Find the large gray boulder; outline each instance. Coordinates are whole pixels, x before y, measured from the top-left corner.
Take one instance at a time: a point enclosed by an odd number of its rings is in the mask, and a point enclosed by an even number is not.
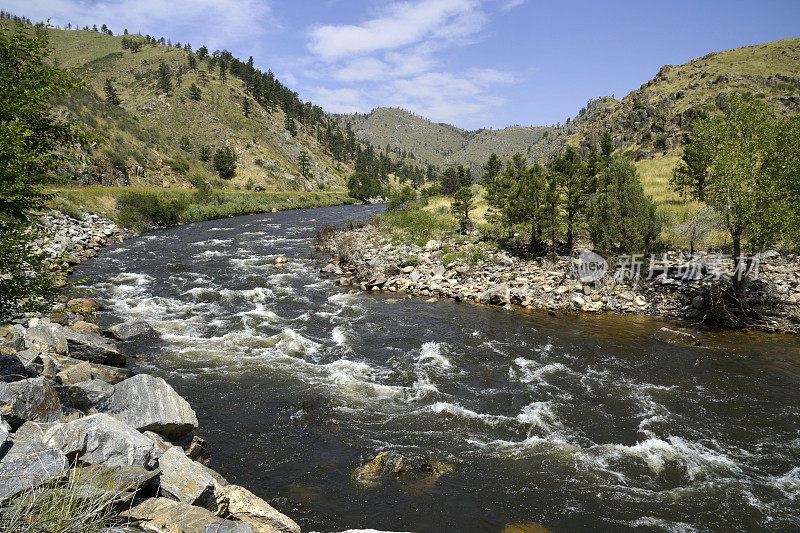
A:
[[[44,352],[62,355],[68,354],[69,350],[68,341],[64,334],[65,329],[62,327],[44,320],[37,320],[33,326],[27,328],[23,333],[26,347],[38,352]]]
[[[0,486],[0,500],[7,498],[26,489],[38,486],[63,475],[67,468],[67,459],[61,451],[52,449],[41,451],[21,456],[5,457],[0,462],[0,478],[2,482]]]
[[[85,414],[96,414],[98,405],[102,404],[113,392],[113,385],[104,382],[99,380],[89,380],[69,385],[56,385],[55,387],[63,407],[78,410]]]
[[[502,306],[510,303],[511,297],[509,287],[505,284],[501,284],[484,291],[479,297],[479,302],[494,305]]]
[[[9,382],[17,381],[36,376],[33,372],[26,367],[16,353],[0,353],[0,381]]]
[[[239,523],[219,518],[208,510],[166,498],[150,498],[119,514],[122,518],[130,519],[131,525],[135,525],[150,531],[161,531],[173,533],[253,533],[253,531],[247,524]]]
[[[37,421],[48,422],[61,420],[62,412],[60,401],[51,383],[45,377],[38,377],[9,383],[0,381],[0,413],[13,429],[20,426],[26,421]]]
[[[160,469],[148,470],[140,466],[126,466],[111,468],[99,465],[89,465],[76,472],[76,487],[75,496],[95,501],[111,496],[116,502],[127,502],[133,499],[140,490],[151,483],[160,473]]]
[[[4,445],[8,439],[11,429],[10,425],[0,416],[0,450],[3,450]]]
[[[153,337],[157,336],[157,332],[146,322],[142,320],[133,320],[135,321],[122,322],[111,327],[108,331],[112,336],[118,340],[124,341],[142,337]]]
[[[74,358],[95,363],[116,366],[124,366],[126,361],[125,355],[117,349],[117,347],[112,342],[101,335],[80,331],[76,331],[70,328],[63,328],[63,333],[68,342],[69,350],[69,355]]]
[[[108,413],[140,431],[153,431],[173,440],[177,440],[199,426],[196,414],[189,404],[163,379],[145,374],[139,374],[115,385],[113,393],[96,409],[100,412]]]
[[[214,478],[195,462],[188,458],[180,447],[174,446],[163,453],[159,459],[159,468],[161,469],[160,486],[162,493],[179,501],[192,505],[202,505],[213,496],[215,485]]]
[[[154,445],[152,441],[134,429],[115,418],[100,412],[65,424],[57,424],[45,431],[43,438],[44,444],[63,451],[70,460],[79,459],[83,462],[111,467],[138,465],[149,468]]]

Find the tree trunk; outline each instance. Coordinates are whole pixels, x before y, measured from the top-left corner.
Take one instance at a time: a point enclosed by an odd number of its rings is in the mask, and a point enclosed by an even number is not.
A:
[[[732,282],[735,293],[739,297],[743,299],[747,282],[747,266],[746,261],[742,265],[741,248],[741,234],[737,232],[732,233],[734,264],[734,275],[732,278]]]
[[[568,216],[568,220],[567,243],[567,248],[571,256],[573,246],[573,223],[574,213],[569,211]]]

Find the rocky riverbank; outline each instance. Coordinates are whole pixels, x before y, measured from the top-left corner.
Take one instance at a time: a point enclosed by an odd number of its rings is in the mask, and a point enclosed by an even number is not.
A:
[[[230,483],[209,467],[210,459],[204,440],[195,434],[199,422],[192,407],[163,379],[144,374],[135,375],[125,367],[124,342],[157,333],[144,322],[120,323],[103,332],[89,320],[103,306],[91,299],[73,299],[47,317],[33,317],[0,329],[0,507],[0,528],[21,527],[24,520],[34,520],[31,509],[24,508],[27,501],[46,501],[48,494],[60,494],[89,501],[112,512],[107,525],[117,524],[113,531],[157,531],[300,532],[296,523],[244,488]],[[90,527],[93,516],[84,517]],[[55,519],[69,520],[67,515]]]
[[[646,263],[638,280],[622,279],[613,272],[595,281],[582,281],[575,271],[573,258],[560,257],[526,261],[500,250],[487,250],[475,238],[467,239],[452,237],[441,242],[433,240],[423,246],[401,242],[384,234],[373,224],[364,227],[334,234],[318,246],[332,254],[335,260],[323,268],[323,273],[335,277],[342,286],[359,286],[362,290],[399,292],[430,298],[446,298],[489,305],[568,312],[638,314],[681,319],[696,323],[709,322],[714,312],[714,287],[731,275],[729,257],[715,277],[707,275],[705,265],[691,275],[676,269],[666,269],[649,278]],[[758,315],[747,326],[770,331],[800,332],[800,256],[771,252],[761,257],[759,277],[749,287],[750,297],[761,304],[756,308]],[[679,253],[672,252],[661,258],[674,265],[680,264]],[[705,255],[703,261],[711,262],[712,257]]]

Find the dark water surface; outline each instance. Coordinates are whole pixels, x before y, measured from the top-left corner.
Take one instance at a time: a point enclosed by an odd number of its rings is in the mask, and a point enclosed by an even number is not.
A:
[[[800,418],[797,338],[746,334],[708,335],[713,348],[682,348],[651,341],[646,335],[663,324],[640,318],[560,316],[495,310],[447,301],[432,303],[391,294],[351,293],[320,276],[310,243],[316,226],[371,215],[381,208],[350,206],[269,214],[214,221],[154,232],[112,248],[76,269],[75,278],[91,277],[92,295],[106,302],[113,317],[147,319],[163,338],[127,346],[129,352],[142,354],[136,369],[164,377],[195,407],[217,469],[231,481],[246,486],[298,521],[305,530],[333,531],[355,527],[415,531],[500,531],[511,523],[537,523],[554,531],[645,531],[800,530]],[[386,449],[428,454],[455,467],[430,485],[389,482],[367,489],[350,480],[353,470]],[[284,253],[289,262],[278,270],[272,261]],[[301,406],[322,405],[305,416]]]

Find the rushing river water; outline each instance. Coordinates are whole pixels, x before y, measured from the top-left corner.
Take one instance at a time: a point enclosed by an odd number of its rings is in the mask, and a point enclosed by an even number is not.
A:
[[[157,231],[109,249],[76,269],[75,278],[90,278],[93,296],[108,303],[107,320],[140,318],[152,323],[162,337],[126,346],[129,353],[143,354],[135,369],[164,377],[194,406],[214,458],[213,466],[234,483],[246,486],[298,521],[305,530],[333,531],[355,527],[415,531],[502,531],[508,524],[524,524],[532,532],[538,523],[553,531],[800,530],[800,405],[797,338],[734,334],[708,336],[709,348],[685,348],[663,344],[647,338],[661,323],[641,318],[560,316],[497,310],[446,301],[432,303],[388,293],[353,293],[318,274],[321,263],[311,247],[315,226],[369,216],[381,208],[349,206],[241,217]],[[350,480],[353,470],[388,449],[426,454],[455,468],[428,485],[390,481],[368,488]],[[284,254],[289,262],[277,269],[272,259]]]

